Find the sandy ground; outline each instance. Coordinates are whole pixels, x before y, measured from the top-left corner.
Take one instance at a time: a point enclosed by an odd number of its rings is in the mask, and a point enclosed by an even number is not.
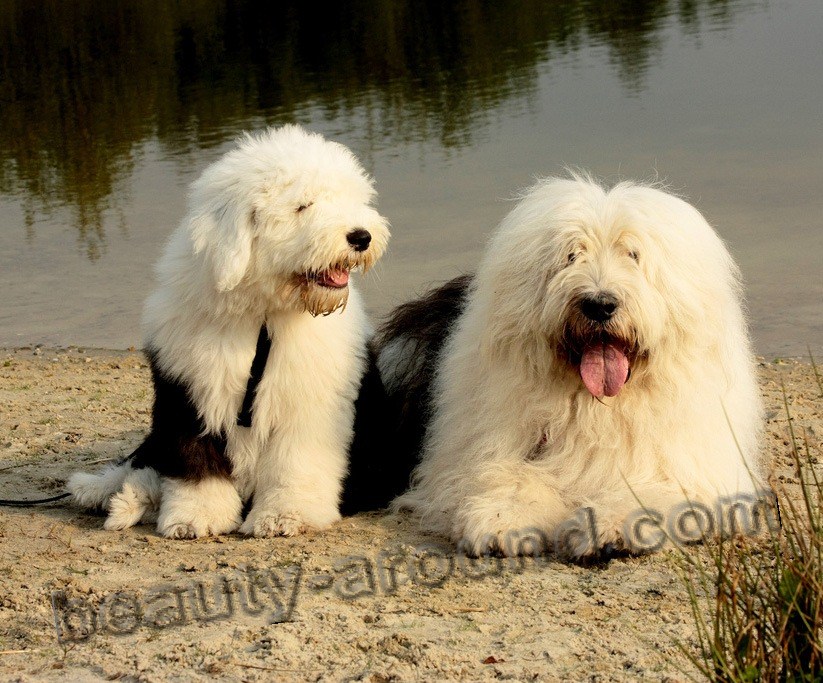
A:
[[[258,540],[233,536],[195,541],[167,541],[145,526],[121,532],[104,532],[101,518],[59,504],[28,509],[0,508],[0,679],[5,680],[203,680],[218,677],[234,680],[580,680],[684,680],[687,666],[675,643],[695,646],[690,608],[679,576],[676,552],[613,561],[604,566],[582,567],[549,560],[470,566],[440,555],[430,546],[440,540],[421,534],[409,520],[373,514],[348,518],[328,531],[290,539]],[[147,431],[151,396],[148,367],[141,354],[81,350],[18,349],[0,352],[0,497],[13,498],[58,493],[66,476],[75,469],[95,469],[101,461],[129,453]],[[761,363],[762,388],[768,407],[767,446],[778,482],[797,488],[780,384],[786,387],[795,427],[806,435],[819,455],[823,416],[811,365],[792,361]]]

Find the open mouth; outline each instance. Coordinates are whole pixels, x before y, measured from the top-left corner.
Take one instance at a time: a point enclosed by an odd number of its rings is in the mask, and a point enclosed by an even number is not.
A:
[[[313,316],[328,315],[336,311],[344,311],[350,291],[350,279],[352,271],[357,270],[364,274],[376,259],[370,250],[344,256],[328,264],[307,267],[306,270],[296,272],[291,280],[291,287],[286,290],[290,293],[296,293],[295,303],[302,304],[303,309]]]
[[[350,273],[349,268],[340,266],[327,269],[323,271],[306,273],[306,279],[322,287],[333,289],[341,289],[347,287],[349,281]]]

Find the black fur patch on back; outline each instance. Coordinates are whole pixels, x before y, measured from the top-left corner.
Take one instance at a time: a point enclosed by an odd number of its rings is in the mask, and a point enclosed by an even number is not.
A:
[[[233,468],[226,452],[226,437],[221,434],[205,434],[205,426],[185,386],[180,380],[167,377],[159,367],[156,350],[147,348],[147,354],[151,367],[155,397],[153,406],[151,432],[131,456],[133,468],[152,467],[162,476],[182,478],[194,482],[213,476],[230,477]]]
[[[473,275],[468,274],[457,277],[434,289],[417,299],[398,306],[378,329],[375,336],[375,346],[378,352],[394,341],[403,339],[409,354],[400,373],[404,377],[399,387],[393,388],[393,393],[402,396],[401,408],[403,416],[415,414],[418,407],[428,403],[428,394],[435,372],[437,359],[450,329],[464,308],[468,290],[473,280]]]
[[[388,398],[377,368],[375,353],[370,349],[367,369],[362,380],[358,397],[355,403],[354,439],[350,449],[348,474],[344,482],[340,511],[344,516],[385,508],[391,500],[406,489],[413,464],[398,456]]]
[[[386,507],[390,501],[408,488],[411,473],[418,461],[429,415],[430,389],[440,351],[451,327],[462,311],[473,276],[464,274],[429,292],[420,298],[397,307],[379,328],[372,345],[376,355],[389,344],[401,340],[408,345],[402,367],[397,369],[402,380],[387,391],[372,358],[356,404],[355,438],[351,450],[350,473],[345,485],[341,513],[347,514]]]

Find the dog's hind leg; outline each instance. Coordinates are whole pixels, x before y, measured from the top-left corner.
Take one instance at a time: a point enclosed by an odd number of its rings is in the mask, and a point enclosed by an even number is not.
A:
[[[76,472],[69,477],[65,488],[71,495],[71,501],[80,507],[93,510],[107,510],[111,497],[121,489],[127,477],[132,471],[131,461],[127,461],[106,467],[102,471],[95,473]]]
[[[160,504],[161,492],[160,476],[151,468],[131,469],[126,477],[119,491],[111,496],[108,505],[108,516],[103,527],[108,530],[121,530],[135,525],[141,522],[150,522],[156,520]]]
[[[400,441],[397,437],[400,408],[396,408],[384,388],[374,358],[370,353],[368,369],[363,378],[355,407],[354,439],[349,450],[349,466],[344,485],[340,509],[343,515],[351,515],[364,511],[376,510],[387,507],[391,500],[408,488],[411,472],[417,460],[417,451],[407,447],[409,441]]]
[[[142,522],[155,521],[160,502],[160,481],[158,473],[154,469],[140,465],[140,457],[147,447],[145,440],[132,454],[96,473],[76,472],[69,477],[66,487],[72,502],[80,507],[93,510],[106,510],[108,515],[103,527],[108,530],[121,530]]]

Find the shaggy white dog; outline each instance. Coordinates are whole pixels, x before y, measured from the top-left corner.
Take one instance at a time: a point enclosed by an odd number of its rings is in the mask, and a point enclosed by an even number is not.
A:
[[[704,512],[738,496],[755,495],[763,481],[758,449],[761,427],[761,405],[741,298],[738,270],[723,243],[697,210],[682,200],[651,187],[624,182],[608,191],[589,178],[545,179],[527,191],[497,229],[473,280],[466,278],[400,309],[381,331],[380,369],[391,396],[406,393],[405,408],[427,394],[418,384],[434,364],[429,424],[412,488],[396,504],[417,511],[426,529],[447,535],[473,553],[526,551],[510,543],[519,531],[530,530],[577,558],[607,549],[645,550],[636,511],[645,511],[645,523],[663,525],[670,512],[682,528],[708,524],[683,507]],[[438,332],[430,310],[458,296],[464,300],[454,311],[443,350],[435,354]],[[579,513],[591,509],[588,520]]]
[[[371,332],[359,297],[348,280],[352,268],[367,269],[384,251],[389,235],[386,221],[372,208],[373,184],[349,149],[292,125],[243,138],[235,149],[207,168],[192,186],[188,213],[168,244],[157,269],[159,284],[145,307],[146,347],[152,366],[155,389],[152,431],[130,459],[97,475],[76,473],[67,485],[78,505],[107,509],[106,529],[121,529],[156,516],[158,531],[167,537],[188,538],[239,531],[257,536],[292,535],[307,527],[324,528],[339,519],[338,505],[352,434],[354,403],[367,361],[366,343]],[[254,500],[245,522],[241,518],[243,503]]]

